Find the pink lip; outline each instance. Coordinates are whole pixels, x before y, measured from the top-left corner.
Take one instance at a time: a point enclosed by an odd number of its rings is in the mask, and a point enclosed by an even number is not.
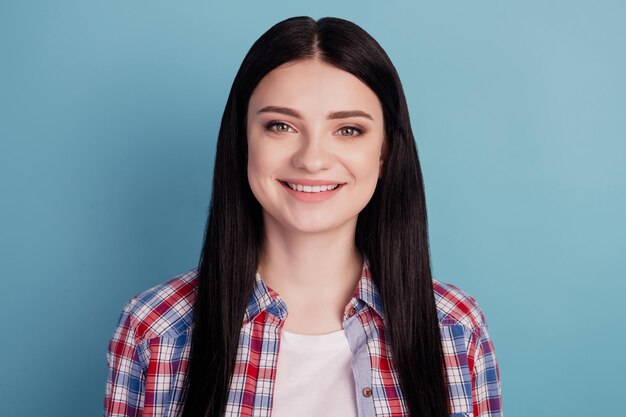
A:
[[[280,181],[282,181],[297,184],[314,186],[317,185],[324,185],[345,184],[340,181],[332,180],[324,180],[298,179],[280,179]]]
[[[323,192],[311,193],[296,191],[292,189],[285,183],[281,180],[280,182],[283,187],[289,194],[295,198],[300,201],[307,202],[320,202],[328,200],[334,196],[343,188],[343,184],[333,190]],[[301,184],[306,185],[315,185],[338,184],[335,182],[317,182],[313,183],[313,180],[304,180],[307,182],[300,182],[303,180],[288,180],[288,182]]]

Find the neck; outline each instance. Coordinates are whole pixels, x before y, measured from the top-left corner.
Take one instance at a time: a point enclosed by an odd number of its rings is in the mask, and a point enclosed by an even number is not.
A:
[[[286,230],[270,220],[265,222],[265,243],[258,270],[265,284],[278,293],[287,305],[291,326],[287,326],[296,332],[305,333],[327,332],[340,326],[344,308],[349,301],[360,278],[364,259],[355,246],[356,218],[352,221],[337,228],[317,233],[305,233]]]

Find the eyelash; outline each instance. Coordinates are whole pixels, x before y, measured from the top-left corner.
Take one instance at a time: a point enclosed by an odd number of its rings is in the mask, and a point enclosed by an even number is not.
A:
[[[353,130],[357,133],[353,135],[342,135],[340,136],[349,137],[355,137],[362,136],[365,132],[365,130],[359,127],[351,125],[347,125],[349,126],[344,126],[339,129],[339,130],[344,129],[351,129]],[[274,130],[273,128],[278,125],[282,125],[287,126],[290,128],[292,127],[288,124],[283,122],[275,121],[271,121],[266,124],[265,127],[267,130],[271,130],[276,133],[286,133]]]

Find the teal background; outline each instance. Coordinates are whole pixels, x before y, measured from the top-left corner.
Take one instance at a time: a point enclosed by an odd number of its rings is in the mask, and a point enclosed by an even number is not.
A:
[[[275,22],[296,15],[344,17],[362,26],[382,44],[396,65],[404,85],[426,181],[434,271],[436,278],[457,284],[478,299],[486,315],[500,363],[506,416],[603,416],[624,414],[621,398],[626,384],[624,307],[626,180],[626,80],[626,3],[619,1],[315,1],[80,1],[2,1],[0,8],[0,405],[2,416],[88,416],[100,414],[106,376],[105,351],[122,307],[132,295],[193,267],[198,259],[209,198],[216,137],[227,94],[239,64],[253,41]]]

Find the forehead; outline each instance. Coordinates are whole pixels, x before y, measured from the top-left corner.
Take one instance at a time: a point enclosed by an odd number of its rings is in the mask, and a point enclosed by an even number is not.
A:
[[[291,62],[281,65],[267,74],[259,83],[253,92],[249,102],[249,115],[254,115],[261,108],[270,105],[290,107],[302,112],[304,116],[317,117],[333,111],[348,110],[363,110],[371,114],[375,120],[382,120],[382,108],[377,96],[366,84],[350,73],[317,59]]]

